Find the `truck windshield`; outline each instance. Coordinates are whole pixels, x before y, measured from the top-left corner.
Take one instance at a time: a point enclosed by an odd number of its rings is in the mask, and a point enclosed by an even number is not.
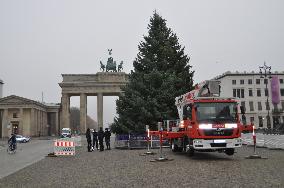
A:
[[[62,133],[70,133],[70,130],[62,130]]]
[[[236,111],[237,103],[198,103],[196,104],[197,116],[197,120],[200,124],[200,122],[215,123],[236,123],[237,121],[237,113]]]

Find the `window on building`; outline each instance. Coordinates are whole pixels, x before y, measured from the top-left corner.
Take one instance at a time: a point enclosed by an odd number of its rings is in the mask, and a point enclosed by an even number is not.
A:
[[[268,79],[264,79],[264,84],[268,84]]]
[[[237,89],[237,97],[240,98],[240,89]]]
[[[236,85],[236,80],[232,80],[232,85]]]
[[[280,84],[283,84],[283,79],[279,79]]]
[[[265,92],[265,96],[268,96],[269,94],[268,89],[265,88],[264,90]]]
[[[270,106],[269,103],[265,102],[266,108],[266,110],[270,110]]]
[[[253,95],[253,91],[250,87],[249,92],[249,96],[252,97]]]
[[[252,79],[248,79],[248,84],[252,85],[250,84],[252,84]]]
[[[267,128],[270,129],[271,127],[271,120],[270,116],[266,116],[267,122]]]
[[[244,89],[233,89],[233,97],[244,98]]]
[[[241,86],[242,85],[244,84],[244,80],[241,79],[240,82]]]
[[[245,107],[243,108],[246,109],[245,101],[241,101],[241,106]]]
[[[256,84],[260,84],[260,79],[256,79]]]
[[[258,111],[262,111],[262,103],[260,102],[258,102]]]
[[[17,118],[17,116],[18,118],[17,113],[13,113],[13,118]]]
[[[244,98],[244,89],[241,89],[241,98]]]
[[[280,116],[272,116],[273,126],[275,126],[279,125],[280,123]],[[276,127],[274,127],[274,128],[275,128]]]
[[[258,116],[259,122],[259,127],[263,127],[263,117],[262,116]]]
[[[284,89],[280,89],[280,92],[281,96],[284,96]]]
[[[254,121],[254,117],[250,117],[250,122],[253,123]]]
[[[284,110],[284,101],[281,101],[282,110]],[[284,122],[284,121],[283,120],[283,122]]]
[[[250,111],[254,111],[253,101],[249,101],[249,103]]]
[[[257,96],[260,97],[261,97],[261,89],[257,89]]]

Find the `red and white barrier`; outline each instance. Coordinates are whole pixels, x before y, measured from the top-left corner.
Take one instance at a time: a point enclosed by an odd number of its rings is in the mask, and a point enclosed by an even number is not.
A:
[[[54,145],[54,154],[57,155],[75,155],[75,143],[72,141],[55,140]]]

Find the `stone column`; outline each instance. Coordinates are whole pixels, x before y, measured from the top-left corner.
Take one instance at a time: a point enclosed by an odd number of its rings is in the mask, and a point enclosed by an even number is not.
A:
[[[41,121],[41,110],[37,110],[38,124],[38,134],[37,132],[38,136],[42,136],[42,132],[41,127],[42,126]]]
[[[57,111],[55,114],[55,134],[56,136],[60,135],[59,124],[59,115]]]
[[[2,128],[2,137],[9,137],[9,136],[11,132],[9,132],[9,129],[7,127],[10,122],[9,121],[8,113],[8,109],[4,109],[3,111]],[[12,126],[10,125],[11,126],[10,129],[12,129]]]
[[[35,131],[36,127],[35,116],[35,109],[33,108],[31,108],[31,112],[30,117],[31,121],[30,119],[30,125],[28,125],[30,130],[30,135],[28,136],[35,136],[36,135]]]
[[[70,128],[70,108],[69,110],[70,106],[70,98],[68,94],[62,94],[62,117],[63,115],[62,120],[62,124],[61,128]]]
[[[98,128],[103,127],[103,93],[98,93],[97,96],[97,114],[98,124]]]
[[[26,133],[24,129],[25,129],[24,126],[24,117],[23,108],[20,108],[19,111],[20,111],[19,118],[18,133],[18,134],[25,135],[26,135]]]
[[[35,132],[36,136],[39,136],[40,127],[39,129],[40,125],[39,124],[39,111],[37,108],[35,112],[36,114],[36,134]]]
[[[85,133],[86,131],[87,125],[86,125],[87,109],[87,97],[85,93],[81,93],[80,96],[80,131],[81,133]]]

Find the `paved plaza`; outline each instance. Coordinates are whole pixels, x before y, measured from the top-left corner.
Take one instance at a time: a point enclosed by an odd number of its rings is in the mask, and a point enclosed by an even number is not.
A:
[[[35,138],[30,141],[31,142],[25,143],[18,143],[17,145],[17,149],[16,154],[12,155],[9,155],[6,150],[8,145],[7,144],[7,140],[1,140],[0,143],[0,179],[21,169],[25,167],[43,159],[46,155],[46,153],[54,151],[53,150],[53,141],[50,139],[39,138]]]
[[[194,157],[190,158],[186,154],[178,153],[173,153],[167,148],[164,149],[165,156],[174,160],[167,162],[150,162],[150,160],[158,157],[160,155],[146,156],[139,156],[146,150],[120,150],[114,149],[101,152],[97,151],[93,152],[87,152],[86,144],[83,139],[83,147],[76,147],[76,156],[47,157],[10,175],[0,179],[0,187],[117,187],[215,187],[284,187],[284,150],[270,150],[266,148],[257,148],[257,153],[269,159],[245,159],[245,157],[253,153],[253,147],[249,146],[244,146],[236,151],[234,156],[228,156],[223,153],[197,153]],[[159,152],[156,148],[154,151]]]

